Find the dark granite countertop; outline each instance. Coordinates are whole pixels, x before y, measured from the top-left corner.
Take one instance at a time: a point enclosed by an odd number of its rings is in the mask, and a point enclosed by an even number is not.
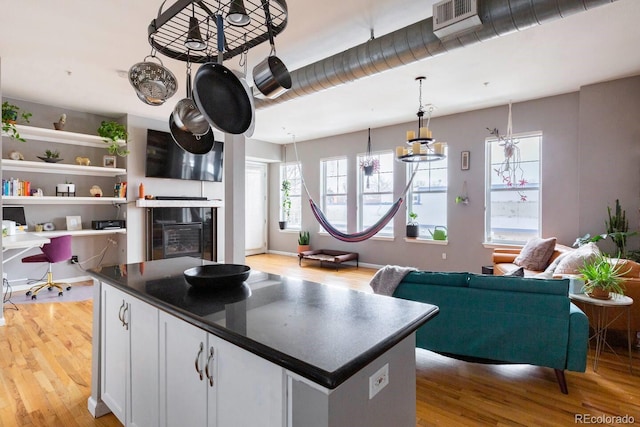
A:
[[[188,268],[211,263],[200,259],[183,257],[133,264],[109,266],[90,270],[89,274],[165,311],[274,363],[328,388],[335,388],[362,368],[413,332],[439,312],[436,306],[330,286],[261,272],[253,270],[248,280],[240,286],[228,291],[203,292],[191,287],[184,278],[183,271]]]

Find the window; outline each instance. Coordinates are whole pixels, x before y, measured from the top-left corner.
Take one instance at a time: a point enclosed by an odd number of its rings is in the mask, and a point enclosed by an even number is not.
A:
[[[333,159],[321,160],[321,183],[322,187],[321,192],[321,208],[326,217],[333,227],[343,232],[347,232],[347,157],[342,157]]]
[[[540,156],[542,137],[541,133],[513,135],[514,145],[512,150],[505,150],[504,141],[493,137],[486,140],[487,169],[486,174],[486,199],[485,238],[486,242],[522,244],[531,238],[540,236],[541,223],[540,206]],[[508,151],[511,155],[505,158]]]
[[[410,164],[407,168],[407,180],[409,180],[414,170],[414,167],[419,167],[407,195],[407,213],[413,212],[418,215],[416,220],[419,224],[419,238],[432,239],[431,232],[437,227],[447,227],[447,209],[448,165],[447,160],[429,162],[416,164]],[[444,154],[448,156],[448,149],[445,145],[445,150]]]
[[[394,152],[389,151],[383,151],[385,152],[372,153],[371,157],[379,163],[376,171],[375,167],[370,176],[366,176],[362,167],[358,166],[358,231],[361,231],[376,223],[380,218],[386,214],[394,202],[393,183]],[[392,237],[394,232],[393,227],[393,221],[390,221],[376,236]],[[357,164],[360,165],[367,156],[364,154],[358,155]]]
[[[297,163],[287,163],[281,165],[280,170],[280,220],[286,220],[286,229],[300,230],[301,226],[301,183],[300,170]],[[285,218],[285,215],[283,205],[283,197],[282,184],[285,180],[289,182],[290,186],[290,195],[291,207],[288,218]]]

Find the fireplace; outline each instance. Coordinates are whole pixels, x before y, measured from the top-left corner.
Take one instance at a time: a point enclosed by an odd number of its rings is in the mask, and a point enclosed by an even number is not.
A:
[[[152,260],[186,256],[193,256],[215,261],[217,257],[215,233],[215,218],[216,212],[214,208],[202,207],[156,207],[147,209],[147,260]]]

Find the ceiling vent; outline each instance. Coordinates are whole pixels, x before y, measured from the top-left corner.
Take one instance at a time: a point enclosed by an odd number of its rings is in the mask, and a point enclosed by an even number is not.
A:
[[[434,34],[440,39],[444,39],[448,37],[469,31],[483,25],[477,13],[477,4],[478,0],[444,0],[433,5],[433,24]]]

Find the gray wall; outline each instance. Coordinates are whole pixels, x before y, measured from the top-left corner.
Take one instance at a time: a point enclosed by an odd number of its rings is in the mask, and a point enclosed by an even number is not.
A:
[[[605,232],[606,206],[613,206],[617,197],[626,211],[632,229],[638,229],[638,220],[640,172],[639,168],[640,112],[640,76],[588,86],[574,93],[513,104],[513,133],[543,131],[542,161],[542,233],[543,237],[556,236],[560,243],[571,246],[578,236]],[[497,128],[505,134],[508,114],[507,100],[504,106],[468,112],[432,119],[430,126],[436,138],[449,144],[448,242],[447,246],[405,242],[406,209],[404,205],[394,219],[396,234],[394,241],[372,239],[359,243],[345,243],[328,236],[318,234],[318,226],[307,204],[303,202],[302,229],[311,231],[311,247],[317,249],[324,248],[339,249],[359,252],[361,262],[378,265],[394,264],[414,266],[425,270],[481,272],[481,266],[490,264],[492,249],[483,246],[484,228],[484,141],[489,134],[486,128]],[[366,150],[367,132],[361,132],[297,143],[305,180],[313,198],[319,203],[319,159],[348,155],[350,194],[356,195],[356,155]],[[297,232],[279,231],[277,223],[279,203],[279,164],[270,165],[269,251],[294,253],[297,245]],[[371,130],[373,150],[391,149],[402,144],[406,131],[416,126],[413,120],[405,124]],[[395,194],[399,195],[405,184],[405,165],[399,162],[395,174]],[[469,205],[458,205],[454,202],[466,179],[468,185]],[[470,171],[460,171],[460,152],[468,149],[471,154]],[[355,225],[356,200],[353,196],[349,201],[349,221]],[[638,245],[631,242],[630,249]],[[441,259],[444,252],[448,259]],[[289,145],[288,153],[294,152]]]

